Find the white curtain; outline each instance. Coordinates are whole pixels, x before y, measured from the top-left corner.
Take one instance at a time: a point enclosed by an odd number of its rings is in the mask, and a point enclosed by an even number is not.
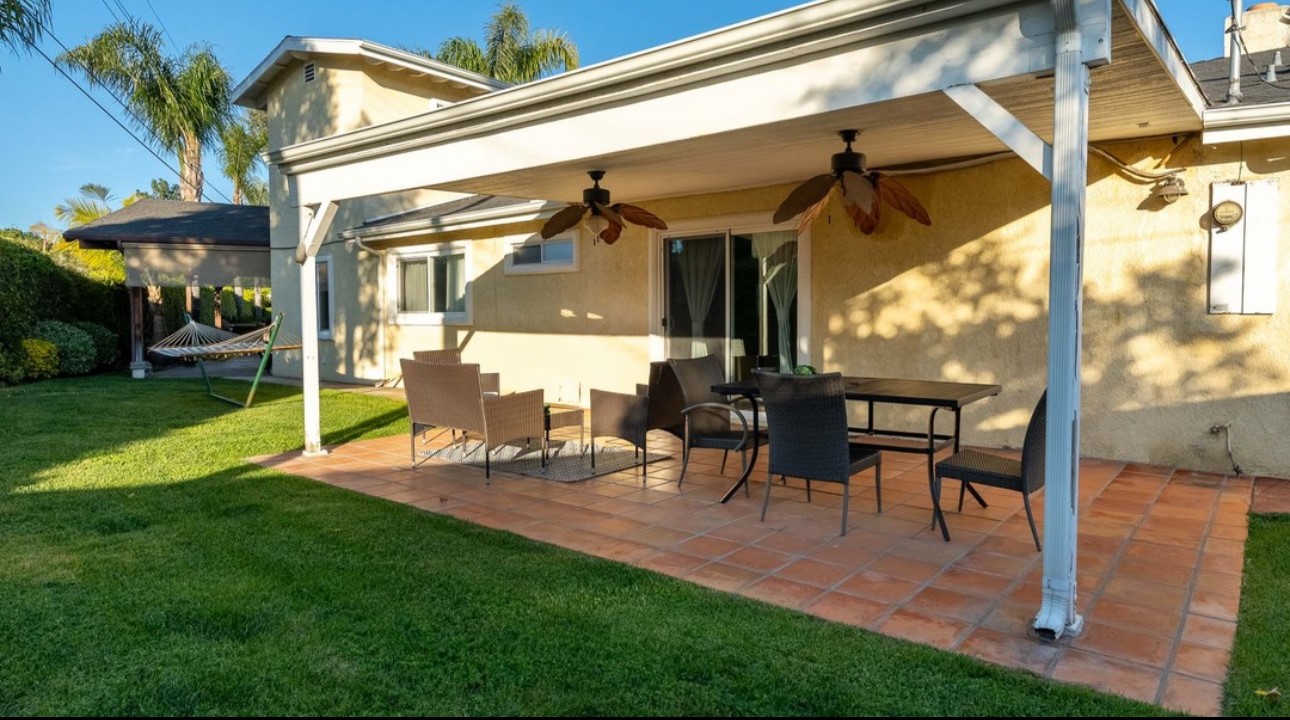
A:
[[[776,310],[779,355],[779,371],[791,372],[796,365],[796,344],[791,331],[791,310],[797,290],[797,248],[796,233],[791,231],[758,233],[753,236],[754,255],[762,260],[762,281]]]
[[[691,318],[692,357],[700,357],[711,353],[704,336],[704,325],[721,278],[721,269],[725,243],[724,238],[703,238],[680,241],[682,250],[679,259],[680,273]]]

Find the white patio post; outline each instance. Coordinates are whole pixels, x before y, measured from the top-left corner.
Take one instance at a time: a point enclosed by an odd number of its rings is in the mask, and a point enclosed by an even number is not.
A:
[[[328,201],[321,203],[317,209],[302,207],[300,215],[301,238],[296,250],[295,260],[300,264],[300,291],[304,420],[304,456],[326,454],[321,442],[320,421],[320,389],[318,355],[318,324],[316,254],[337,210],[337,203]]]
[[[1080,424],[1082,305],[1082,268],[1087,167],[1089,72],[1083,56],[1078,0],[1053,0],[1057,29],[1055,51],[1055,95],[1051,216],[1046,473],[1042,605],[1033,623],[1036,630],[1051,639],[1081,631],[1082,617],[1076,613],[1076,564],[1078,529],[1078,475]]]

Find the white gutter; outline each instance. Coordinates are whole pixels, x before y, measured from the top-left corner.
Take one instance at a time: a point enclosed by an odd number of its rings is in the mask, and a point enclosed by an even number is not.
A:
[[[290,175],[463,138],[491,134],[507,128],[594,110],[723,76],[744,75],[756,68],[791,61],[835,48],[859,43],[1013,4],[1010,0],[949,0],[931,5],[925,0],[821,0],[609,61],[474,98],[428,113],[290,146],[269,153],[269,161]]]
[[[1223,106],[1206,110],[1203,116],[1203,130],[1202,143],[1215,144],[1290,136],[1290,101],[1257,105],[1243,105]]]

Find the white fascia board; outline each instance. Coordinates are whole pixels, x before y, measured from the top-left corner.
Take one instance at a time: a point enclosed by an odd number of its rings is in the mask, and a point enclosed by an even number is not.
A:
[[[355,56],[373,63],[380,63],[433,77],[439,80],[485,92],[490,92],[509,88],[509,84],[434,60],[369,41],[353,39],[287,36],[232,91],[233,104],[255,109],[264,109],[263,92],[276,76],[295,59],[301,56],[322,55]]]
[[[384,241],[419,236],[519,223],[547,218],[568,205],[566,203],[535,200],[526,203],[472,212],[456,213],[447,218],[428,218],[367,228],[354,228],[343,231],[340,236],[346,239],[356,238],[368,241]]]
[[[1238,105],[1212,108],[1204,112],[1202,143],[1207,144],[1219,144],[1290,136],[1290,102],[1248,106]]]
[[[1151,49],[1199,118],[1206,110],[1208,103],[1198,81],[1163,21],[1154,0],[1118,0],[1128,16],[1134,23],[1139,34]]]
[[[649,67],[636,67],[641,55],[624,60],[621,71],[609,76],[568,74],[551,79],[587,80],[581,91],[552,83],[545,88],[561,92],[532,95],[541,82],[469,100],[429,114],[285,148],[270,157],[284,173],[298,177],[301,202],[378,194],[416,187],[439,187],[524,169],[597,158],[638,149],[798,119],[941,90],[954,86],[1051,71],[1053,63],[1053,16],[1050,4],[1041,0],[999,6],[994,0],[945,4],[877,18],[853,11],[847,24],[828,33],[809,25],[807,35],[784,40],[787,28],[757,43],[741,42],[675,61],[663,57]],[[835,1],[837,6],[871,6],[876,3]],[[777,14],[768,20],[783,21],[790,16]],[[821,10],[819,3],[803,9]]]

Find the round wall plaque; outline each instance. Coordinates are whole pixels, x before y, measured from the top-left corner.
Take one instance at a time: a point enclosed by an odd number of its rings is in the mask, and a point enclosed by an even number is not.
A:
[[[1243,215],[1243,209],[1241,205],[1235,201],[1227,200],[1218,204],[1212,209],[1211,214],[1215,223],[1223,227],[1229,227],[1240,221]]]

